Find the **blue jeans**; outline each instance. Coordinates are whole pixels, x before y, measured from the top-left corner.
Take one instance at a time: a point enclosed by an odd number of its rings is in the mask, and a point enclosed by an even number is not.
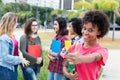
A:
[[[18,76],[18,70],[17,72],[18,65],[15,65],[14,67],[15,69],[15,73],[14,71],[15,75],[14,73],[15,79],[16,80],[17,80]]]
[[[21,67],[23,74],[24,80],[37,80],[38,76],[40,73],[40,66],[36,65],[31,66],[26,68]]]
[[[62,80],[63,76],[63,75],[57,73],[49,72],[48,76],[48,80]]]
[[[16,72],[9,69],[5,67],[0,66],[0,80],[17,80]]]

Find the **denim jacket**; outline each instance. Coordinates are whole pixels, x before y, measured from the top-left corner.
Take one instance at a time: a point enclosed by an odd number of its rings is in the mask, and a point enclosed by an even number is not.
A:
[[[16,65],[22,62],[22,58],[18,56],[13,56],[14,50],[14,45],[11,38],[6,34],[4,34],[0,36],[0,66],[2,66],[14,71],[14,65]]]

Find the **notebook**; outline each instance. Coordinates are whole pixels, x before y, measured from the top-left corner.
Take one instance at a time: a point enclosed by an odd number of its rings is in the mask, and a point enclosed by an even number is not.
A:
[[[70,63],[69,61],[68,63],[68,72],[70,72],[74,70],[75,70],[75,65]]]
[[[41,56],[41,50],[40,45],[28,45],[28,53],[34,57],[36,57],[36,58]]]
[[[66,52],[71,46],[71,41],[69,40],[65,40],[65,44]]]
[[[52,41],[51,48],[52,52],[56,53],[60,53],[62,45],[63,44],[59,41],[54,39]]]

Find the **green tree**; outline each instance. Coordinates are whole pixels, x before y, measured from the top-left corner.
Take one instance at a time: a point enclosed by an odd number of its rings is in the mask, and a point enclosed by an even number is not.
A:
[[[69,20],[74,17],[81,17],[81,15],[79,15],[83,12],[79,11],[75,12],[76,11],[69,11],[68,13],[67,11],[67,16],[68,20]],[[71,14],[72,14],[72,15],[71,16]]]
[[[2,3],[2,0],[0,0],[0,3]]]
[[[81,11],[86,10],[92,9],[92,7],[91,3],[90,3],[86,1],[82,2],[84,1],[78,1],[80,2],[75,2],[74,6],[76,10],[81,10],[79,11],[83,10]]]
[[[115,0],[93,0],[92,3],[93,9],[98,9],[102,10],[111,11],[117,9],[119,7],[119,3]]]
[[[1,9],[2,5],[3,5],[2,0],[0,0],[0,20],[1,18],[2,13]]]
[[[76,2],[74,8],[75,6],[75,9],[83,11],[86,10],[90,10],[93,9],[91,10],[97,9],[102,10],[108,15],[111,22],[113,22],[113,20],[114,10],[118,9],[119,5],[118,1],[116,0],[91,0],[91,2],[86,2],[88,1],[81,2],[83,1]]]
[[[19,22],[24,23],[24,19],[25,20],[32,16],[34,14],[30,11],[19,11],[21,12],[17,12],[17,14],[19,18]]]
[[[91,2],[83,1],[85,2],[82,1],[76,2],[74,7],[76,8],[74,9],[80,10],[84,8],[84,10],[96,9],[105,10],[114,10],[119,7],[119,5],[118,1],[114,0],[91,0]]]
[[[59,10],[53,10],[51,13],[52,16],[64,16],[65,14],[65,10],[57,9]]]
[[[27,18],[32,17],[36,17],[36,8],[38,7],[38,11],[39,17],[38,15],[39,21],[39,22],[43,23],[45,19],[45,14],[46,16],[45,11],[46,13],[46,8],[42,7],[34,6],[28,5],[30,4],[22,3],[6,3],[8,4],[3,4],[1,8],[0,8],[2,13],[0,14],[2,15],[6,13],[7,12],[14,12],[18,14],[19,19],[20,23],[24,23],[25,22]],[[51,11],[54,9],[50,8],[47,8],[47,18],[50,22],[51,16]]]

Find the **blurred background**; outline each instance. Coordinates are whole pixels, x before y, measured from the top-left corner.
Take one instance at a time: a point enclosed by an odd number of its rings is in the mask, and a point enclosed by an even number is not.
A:
[[[40,25],[40,28],[50,29],[53,28],[53,22],[56,17],[61,16],[65,17],[68,20],[73,17],[82,17],[85,11],[97,9],[102,10],[108,15],[110,23],[110,30],[113,30],[113,27],[115,27],[115,30],[120,30],[120,0],[0,0],[0,18],[5,13],[11,11],[17,13],[19,17],[19,26],[18,24],[17,28],[21,28],[24,23],[25,22],[27,18],[32,17],[36,17],[36,18]]]
[[[120,53],[120,44],[119,46],[120,40],[120,0],[0,0],[0,18],[7,12],[14,12],[18,15],[19,19],[19,22],[15,31],[15,35],[19,41],[20,36],[23,34],[24,23],[27,19],[31,17],[35,17],[36,18],[38,23],[39,23],[39,30],[38,32],[40,37],[42,41],[43,48],[44,54],[44,65],[41,70],[41,73],[38,80],[47,80],[48,68],[47,70],[49,60],[48,59],[47,57],[49,48],[51,43],[51,41],[55,34],[53,28],[53,22],[56,17],[61,17],[59,16],[65,17],[67,21],[74,17],[78,17],[82,18],[85,12],[91,10],[100,10],[104,11],[107,15],[109,19],[110,26],[110,30],[108,34],[102,39],[100,39],[100,41],[103,46],[108,48],[109,52],[109,58],[106,65],[101,72],[102,72],[101,76],[99,80],[120,80],[120,62],[119,64],[120,58],[119,59]],[[23,78],[19,67],[18,72],[18,80],[23,80]]]

